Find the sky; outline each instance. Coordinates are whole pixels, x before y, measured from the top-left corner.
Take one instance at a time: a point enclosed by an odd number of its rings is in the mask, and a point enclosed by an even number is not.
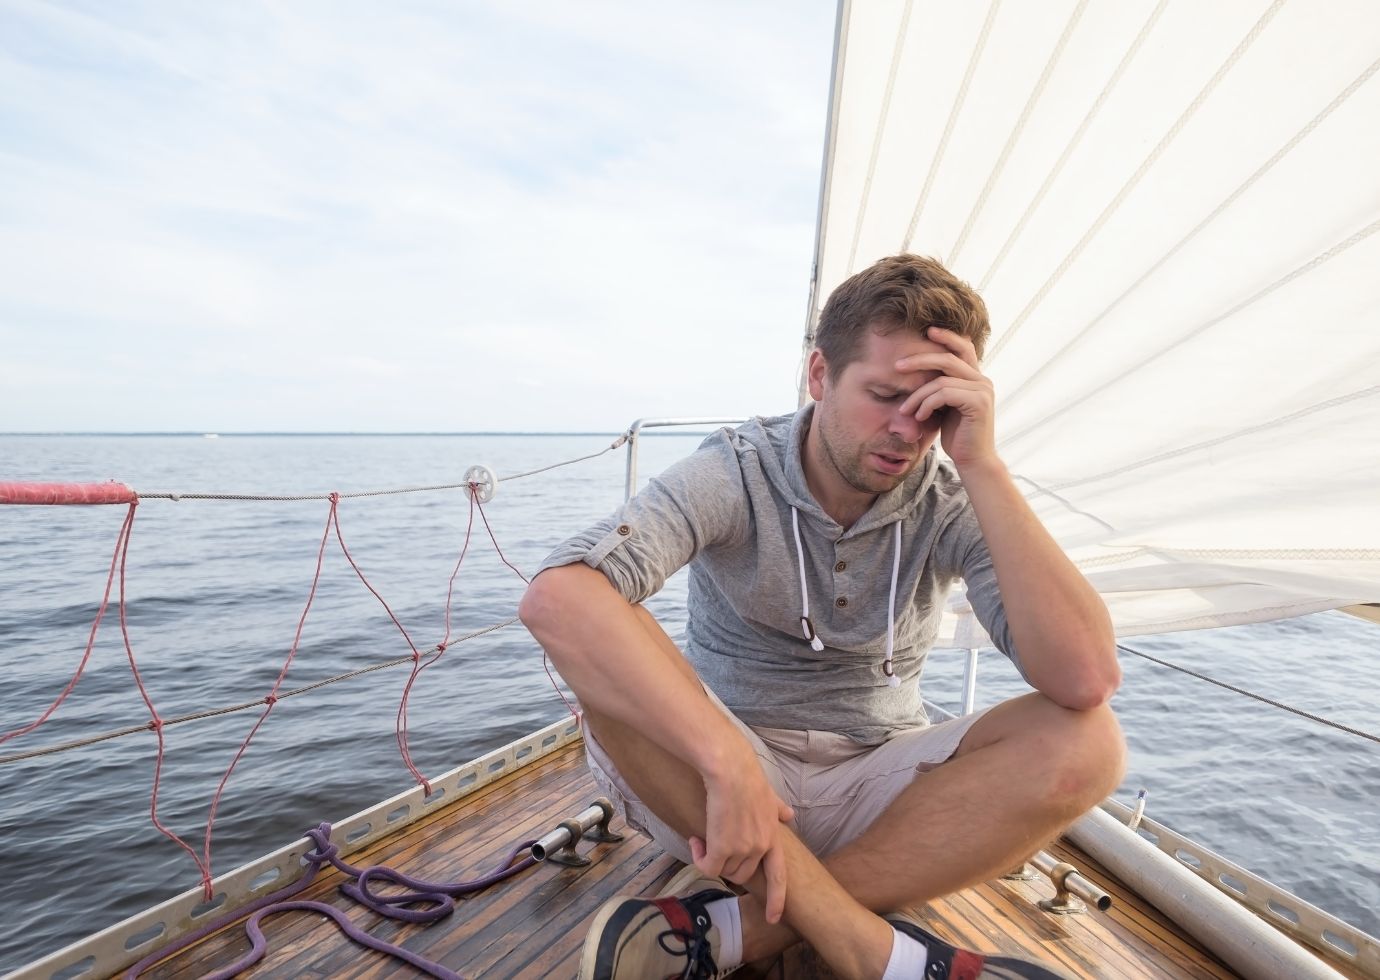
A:
[[[0,431],[617,431],[642,416],[767,414],[792,410],[814,242],[835,16],[833,0],[694,3],[272,2],[0,2]]]

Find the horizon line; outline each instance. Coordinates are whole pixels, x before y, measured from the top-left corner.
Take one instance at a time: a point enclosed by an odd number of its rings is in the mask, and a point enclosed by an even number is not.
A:
[[[627,430],[614,430],[546,431],[528,430],[402,431],[293,430],[265,431],[144,430],[134,431],[100,430],[0,431],[0,436],[35,437],[73,436],[178,437],[213,438],[256,437],[268,436],[275,437],[341,436],[349,437],[392,436],[424,437],[430,436],[619,436]],[[686,430],[671,432],[648,430],[639,436],[684,435],[707,434],[710,430]]]

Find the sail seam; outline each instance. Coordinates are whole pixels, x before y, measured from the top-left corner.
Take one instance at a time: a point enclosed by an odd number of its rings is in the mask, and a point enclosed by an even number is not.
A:
[[[1070,501],[1048,488],[1025,476],[1013,473],[1011,479],[1025,483],[1034,488],[1037,492],[1032,496],[1048,496],[1069,511],[1079,516],[1095,522],[1105,529],[1109,533],[1118,533],[1115,527],[1093,514],[1079,508]]]
[[[1377,220],[1331,248],[1207,322],[1190,330],[1166,346],[1148,355],[1135,367],[1129,368],[1080,396],[1065,402],[1058,408],[1000,440],[999,446],[1007,446],[1032,431],[1063,415],[1119,383],[1134,373],[1175,350],[1187,342],[1202,335],[1281,288],[1330,261],[1380,230],[1380,220]]]
[[[1161,0],[1146,21],[1108,80],[1036,193],[1029,203],[979,283],[978,292],[985,290],[1054,184],[1061,175],[1068,161],[1081,143],[1088,130],[1139,51],[1168,4],[1168,0]]]
[[[1175,558],[1290,561],[1380,561],[1380,549],[1363,548],[1313,549],[1294,548],[1256,549],[1186,549],[1140,546],[1136,546],[1128,554],[1102,556],[1074,561],[1079,569],[1099,568],[1132,561],[1147,554],[1153,554],[1170,559]]]
[[[1380,395],[1380,384],[1305,407],[1275,419],[1242,428],[1218,437],[1141,459],[1101,473],[1054,484],[1051,489],[1062,490],[1085,485],[1120,475],[1147,466],[1211,448],[1266,430],[1274,429],[1310,415],[1364,398]]]
[[[968,63],[966,71],[951,109],[938,146],[931,163],[905,237],[901,244],[901,252],[910,250],[921,217],[959,115],[965,103],[971,83],[986,46],[1001,0],[992,0],[978,38]]]
[[[1185,557],[1202,558],[1235,558],[1259,560],[1353,560],[1380,561],[1380,549],[1366,548],[1332,549],[1174,549],[1159,549],[1166,554]]]
[[[906,0],[895,42],[883,99],[873,140],[870,157],[846,268],[849,275],[853,272],[863,224],[869,204],[872,185],[880,152],[882,140],[888,123],[895,83],[908,32],[913,0]]]
[[[952,267],[956,264],[973,228],[984,209],[997,182],[1003,174],[1012,152],[1023,135],[1029,120],[1046,89],[1048,82],[1067,47],[1069,41],[1087,5],[1087,0],[1080,0],[1070,15],[1063,32],[1046,62],[1041,75],[1025,104],[1021,113],[983,187],[973,208],[970,212],[955,244],[945,260],[945,264]]]
[[[1240,60],[1283,5],[1284,0],[1275,0],[1209,80],[1085,233],[998,340],[988,356],[988,364],[993,363],[1005,347],[1018,333],[1034,312],[1077,260],[1088,246],[1177,137],[1230,71]]]
[[[1028,377],[1000,400],[999,407],[1006,408],[1013,404],[1034,381],[1036,377],[1056,363],[1103,321],[1107,316],[1252,187],[1290,152],[1295,148],[1380,69],[1379,58],[1340,93],[1207,216],[1158,260],[1142,275],[1051,356],[1031,371]]]

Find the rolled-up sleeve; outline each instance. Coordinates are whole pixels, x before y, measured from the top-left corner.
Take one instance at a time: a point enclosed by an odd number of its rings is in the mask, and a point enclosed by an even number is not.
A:
[[[708,438],[698,451],[651,480],[643,490],[608,517],[561,543],[543,562],[538,571],[581,562],[602,572],[629,602],[641,602],[658,592],[670,576],[691,561],[701,550],[747,539],[749,523],[748,508],[741,470],[730,433],[726,429]]]
[[[1023,677],[1029,682],[1012,638],[989,550],[971,506],[966,505],[941,532],[938,548],[940,567],[948,574],[962,578],[966,586],[966,597],[975,615],[997,648],[1006,655]]]

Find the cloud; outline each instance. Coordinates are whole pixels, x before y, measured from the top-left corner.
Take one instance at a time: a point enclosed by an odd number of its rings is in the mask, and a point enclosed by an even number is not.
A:
[[[203,429],[615,429],[641,414],[773,411],[789,408],[809,275],[833,24],[832,3],[690,6],[418,3],[379,7],[362,3],[8,6],[0,15],[0,163],[0,341],[33,371],[9,375],[0,430],[167,429],[171,413]],[[40,378],[89,373],[89,385],[120,394],[114,408],[51,391]],[[430,387],[387,406],[384,392],[412,377]],[[442,379],[483,398],[452,399]]]

